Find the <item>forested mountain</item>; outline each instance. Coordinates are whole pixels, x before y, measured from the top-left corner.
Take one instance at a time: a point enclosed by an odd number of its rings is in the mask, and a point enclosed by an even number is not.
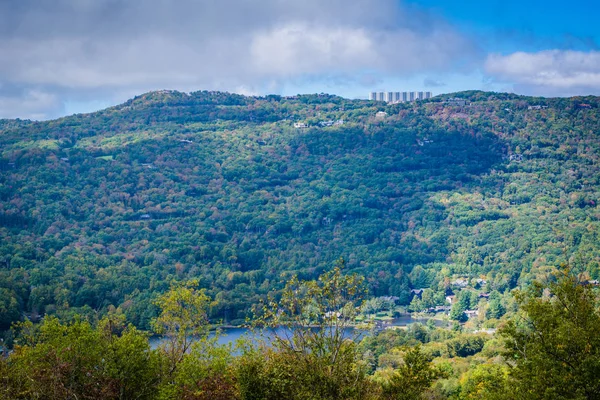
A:
[[[295,273],[302,279],[313,279],[343,256],[349,270],[365,276],[373,296],[393,295],[406,305],[411,301],[410,289],[429,287],[441,291],[454,276],[485,277],[490,291],[502,292],[528,282],[562,260],[586,269],[591,279],[599,278],[600,104],[599,97],[548,99],[494,93],[462,92],[421,102],[392,105],[323,95],[249,97],[215,92],[184,93],[165,91],[144,94],[123,104],[96,113],[43,122],[0,120],[0,330],[25,315],[35,320],[44,314],[101,313],[119,307],[131,322],[145,329],[157,311],[152,301],[174,281],[197,278],[213,299],[210,317],[232,323],[245,318],[249,306],[271,290],[281,288]],[[466,106],[446,101],[451,97],[466,99]],[[307,124],[308,128],[295,128],[295,123]]]

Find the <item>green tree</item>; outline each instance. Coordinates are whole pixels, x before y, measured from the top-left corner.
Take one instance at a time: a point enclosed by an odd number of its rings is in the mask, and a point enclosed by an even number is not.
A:
[[[147,336],[130,326],[126,327],[109,319],[102,320],[97,328],[86,322],[78,321],[71,324],[62,324],[55,318],[47,317],[40,326],[35,327],[30,323],[23,323],[22,333],[13,352],[6,361],[2,378],[4,385],[1,394],[8,399],[133,399],[153,399],[161,380],[160,361],[156,353],[151,351]]]
[[[488,400],[501,399],[513,392],[507,384],[508,380],[508,366],[500,364],[485,364],[477,365],[477,366],[471,369],[461,376],[460,381],[460,393],[459,398],[462,400]]]
[[[539,283],[533,283],[529,289],[514,294],[520,307],[520,318],[511,320],[500,332],[505,339],[506,351],[504,355],[509,362],[511,386],[515,388],[517,395],[513,398],[536,399],[600,399],[600,334],[600,316],[597,306],[597,297],[594,289],[579,283],[577,279],[567,270],[559,272],[556,280],[547,287]]]
[[[466,314],[465,311],[466,310],[462,304],[458,302],[457,302],[452,305],[452,307],[449,316],[450,319],[460,322],[464,322],[468,319]]]
[[[256,326],[270,329],[271,341],[274,351],[264,349],[268,370],[262,374],[264,380],[274,383],[267,392],[278,393],[274,398],[305,399],[366,399],[372,386],[367,379],[367,367],[361,364],[355,340],[361,333],[355,330],[350,329],[357,315],[365,295],[364,279],[355,274],[343,275],[344,261],[340,260],[332,270],[326,272],[314,281],[299,281],[295,276],[287,283],[278,302],[273,298],[260,310],[256,320]],[[255,398],[252,391],[247,388],[261,386],[255,380],[251,379],[240,383],[242,392],[246,393],[247,398]],[[255,368],[262,368],[250,363]],[[244,374],[248,378],[252,378],[248,374]],[[273,387],[280,388],[274,391]]]
[[[382,388],[382,398],[386,400],[413,400],[420,399],[436,380],[446,376],[446,373],[432,364],[421,350],[420,346],[410,348],[406,348],[404,351],[402,364],[395,370],[382,379],[380,377]]]
[[[207,311],[210,304],[210,299],[203,289],[197,289],[198,281],[194,280],[183,284],[174,284],[169,291],[160,296],[155,303],[161,310],[160,315],[152,321],[152,325],[156,333],[164,336],[160,348],[168,360],[168,375],[173,374],[177,367],[191,347],[194,342],[208,339],[209,329]]]
[[[493,299],[489,301],[488,306],[486,313],[487,318],[490,319],[496,319],[500,318],[506,313],[506,309],[502,303],[501,300],[497,299]]]

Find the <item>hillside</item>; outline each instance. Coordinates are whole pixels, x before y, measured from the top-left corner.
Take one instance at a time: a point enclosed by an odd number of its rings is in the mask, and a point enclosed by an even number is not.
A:
[[[215,300],[211,317],[235,322],[245,317],[250,304],[294,275],[312,279],[330,267],[335,259],[345,258],[349,270],[367,276],[372,295],[396,295],[404,305],[410,301],[410,288],[430,287],[443,292],[445,282],[457,276],[486,276],[491,290],[504,291],[524,283],[562,261],[583,267],[594,280],[600,277],[599,207],[600,177],[599,97],[548,99],[482,92],[463,92],[418,103],[393,105],[321,95],[258,98],[211,92],[182,93],[165,91],[144,94],[123,104],[93,114],[72,116],[48,122],[0,121],[0,330],[25,313],[34,319],[44,314],[104,313],[118,306],[134,324],[144,328],[157,312],[151,301],[174,280],[197,278]],[[457,106],[443,102],[450,97],[463,97],[471,105]],[[309,128],[294,129],[294,122],[308,123]],[[377,111],[386,111],[386,118],[375,118]]]

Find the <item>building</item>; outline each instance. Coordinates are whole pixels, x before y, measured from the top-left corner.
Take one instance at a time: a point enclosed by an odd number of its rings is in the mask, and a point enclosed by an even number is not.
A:
[[[468,280],[464,278],[459,278],[451,282],[452,285],[462,288],[464,288],[468,286]]]
[[[378,119],[384,119],[388,114],[386,112],[380,111],[376,113],[375,116]]]
[[[384,101],[390,103],[396,103],[412,101],[430,99],[432,96],[432,92],[408,92],[369,92],[369,100],[374,101]]]

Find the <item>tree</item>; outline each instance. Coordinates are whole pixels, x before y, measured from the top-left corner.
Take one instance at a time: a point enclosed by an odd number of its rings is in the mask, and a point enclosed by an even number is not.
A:
[[[518,398],[537,399],[600,399],[600,334],[600,315],[596,306],[597,297],[593,288],[580,284],[568,269],[558,273],[555,281],[547,287],[539,283],[533,283],[529,289],[515,294],[521,312],[519,320],[511,320],[500,332],[505,340],[506,351],[504,355],[509,361],[511,385],[517,390]]]
[[[210,303],[210,299],[203,290],[196,289],[198,281],[194,280],[183,284],[174,284],[169,291],[160,296],[155,303],[161,310],[160,314],[152,323],[154,330],[157,334],[164,335],[164,340],[160,346],[169,361],[168,374],[173,374],[179,363],[183,360],[184,356],[190,349],[194,342],[208,337],[209,331],[207,312]]]
[[[420,345],[412,348],[406,348],[404,352],[402,364],[387,377],[384,377],[382,381],[382,398],[386,400],[415,400],[421,398],[427,389],[438,379],[446,376],[445,372],[433,365],[421,350]]]
[[[502,399],[507,394],[512,392],[507,384],[508,367],[501,364],[491,364],[487,363],[476,366],[465,373],[460,379],[460,394],[459,398],[462,400],[474,400],[479,399],[483,400]]]
[[[270,389],[261,389],[267,392],[277,394],[270,398],[311,399],[367,399],[371,386],[366,376],[367,368],[361,364],[355,341],[362,333],[351,328],[365,295],[364,279],[355,274],[343,275],[344,261],[340,260],[333,269],[323,274],[315,281],[299,281],[295,276],[287,283],[278,302],[271,296],[269,302],[257,311],[256,326],[262,328],[270,328],[268,332],[274,351],[264,348],[267,367],[250,364],[262,371],[263,381],[259,384],[253,379],[240,382],[242,391],[249,398],[255,398],[247,391],[250,386],[258,387],[264,385],[264,381],[273,382]],[[273,385],[280,389],[274,390]]]
[[[62,324],[55,318],[47,317],[42,324],[36,327],[28,322],[21,325],[22,331],[17,345],[4,364],[2,374],[3,389],[0,393],[0,398],[15,399],[124,399],[153,399],[161,380],[159,356],[150,350],[147,335],[138,331],[131,326],[127,327],[114,320],[104,318],[96,328],[84,321],[77,321],[71,324]]]
[[[464,306],[461,303],[457,302],[452,305],[452,307],[449,316],[450,319],[460,322],[464,322],[468,320],[466,313],[464,312],[465,310]]]
[[[506,313],[506,309],[499,299],[493,299],[489,301],[488,307],[486,313],[487,318],[490,319],[496,319],[500,318]]]

